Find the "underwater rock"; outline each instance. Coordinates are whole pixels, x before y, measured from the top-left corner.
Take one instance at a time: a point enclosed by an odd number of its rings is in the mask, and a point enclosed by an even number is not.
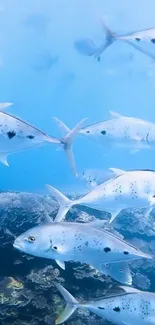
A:
[[[0,269],[0,325],[42,325],[47,324],[54,325],[56,317],[64,307],[64,301],[57,291],[53,283],[55,280],[63,284],[80,301],[86,301],[103,296],[109,290],[117,287],[118,283],[103,275],[88,265],[76,263],[66,263],[66,271],[61,270],[53,260],[48,260],[26,255],[14,249],[12,245],[15,237],[30,228],[50,218],[54,218],[57,212],[58,205],[54,198],[46,196],[28,193],[20,193],[0,192],[0,255],[3,262]],[[150,217],[146,219],[142,211],[128,211],[121,214],[113,224],[105,224],[105,228],[146,252],[155,256],[155,214],[152,212]],[[155,275],[155,269],[154,260],[139,260],[131,263],[131,269],[133,273],[133,282],[134,286],[140,289],[155,291],[153,278]],[[109,219],[109,214],[87,208],[81,207],[71,209],[67,216],[67,221],[91,222],[97,219]],[[108,324],[98,317],[86,311],[77,310],[66,323],[69,325],[95,325]]]

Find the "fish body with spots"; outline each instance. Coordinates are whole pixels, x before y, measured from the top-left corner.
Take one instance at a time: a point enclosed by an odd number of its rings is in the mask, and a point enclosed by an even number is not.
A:
[[[84,120],[82,121],[63,138],[61,139],[54,137],[49,136],[37,128],[18,118],[10,114],[0,111],[0,161],[4,164],[8,166],[7,156],[10,154],[43,145],[46,143],[56,144],[63,147],[66,153],[74,173],[76,174],[76,169],[73,155],[71,146],[72,144],[72,137],[75,137],[81,127]]]
[[[6,165],[8,165],[7,158],[8,155],[19,151],[23,151],[24,150],[33,148],[37,146],[42,145],[46,142],[58,144],[60,144],[60,140],[56,138],[52,137],[50,137],[43,132],[29,124],[18,118],[13,116],[10,114],[4,112],[0,112],[0,161]]]
[[[104,209],[108,211],[129,208],[144,208],[150,206],[151,203],[155,204],[155,172],[150,171],[146,171],[136,170],[137,171],[122,172],[122,174],[108,181],[103,183],[90,192],[80,199],[80,204],[87,204],[95,208],[95,207],[99,209]]]
[[[101,145],[106,148],[127,148],[131,153],[138,151],[142,149],[146,149],[155,148],[155,123],[149,122],[142,119],[131,117],[126,117],[119,114],[115,112],[111,112],[112,118],[108,120],[101,122],[93,124],[87,127],[81,129],[79,133],[84,136],[88,139],[97,143]]]
[[[129,287],[120,287],[121,293],[107,294],[102,298],[97,299],[93,301],[82,303],[78,302],[66,289],[56,282],[55,285],[59,291],[66,301],[67,305],[56,321],[56,324],[61,324],[69,318],[77,308],[81,308],[89,311],[94,313],[115,325],[151,325],[155,324],[155,294],[150,292],[145,292]]]
[[[138,209],[143,208],[145,209],[145,216],[148,217],[151,211],[155,205],[155,172],[151,170],[140,170],[124,171],[116,168],[112,168],[116,176],[105,182],[97,186],[91,191],[82,197],[76,200],[71,200],[69,199],[56,189],[50,185],[47,186],[49,190],[59,203],[60,207],[57,215],[55,221],[61,221],[65,216],[69,209],[73,206],[78,205],[82,205],[99,210],[104,211],[111,213],[111,218],[110,222],[112,222],[120,212],[122,210],[129,208],[134,208]]]
[[[130,284],[132,283],[132,279],[129,268],[128,263],[139,258],[151,258],[151,256],[143,252],[116,236],[106,231],[104,231],[100,228],[103,222],[97,224],[93,222],[87,224],[59,222],[53,222],[40,225],[29,230],[15,239],[14,243],[14,247],[26,253],[31,255],[55,260],[58,264],[60,266],[65,269],[65,262],[70,261],[83,263],[87,263],[101,272],[123,283]]]
[[[50,142],[58,144],[60,142],[58,139],[50,137],[43,132],[27,123],[20,119],[9,114],[2,112],[0,112],[0,147],[2,152],[6,153],[10,153],[20,150],[18,151],[25,149],[29,149],[36,146],[36,145],[40,145],[44,143],[45,142]]]

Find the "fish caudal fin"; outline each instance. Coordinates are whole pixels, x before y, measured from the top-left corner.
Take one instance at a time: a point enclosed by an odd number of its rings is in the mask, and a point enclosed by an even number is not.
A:
[[[55,285],[58,290],[64,298],[67,303],[66,307],[65,308],[58,318],[55,323],[57,324],[61,324],[67,320],[74,312],[79,306],[79,304],[77,300],[63,287],[58,283],[54,282]]]
[[[65,134],[63,138],[61,140],[60,138],[60,143],[63,147],[64,151],[65,151],[75,176],[77,176],[76,168],[75,163],[74,156],[72,150],[72,144],[76,136],[79,132],[81,128],[83,123],[85,122],[86,118],[81,120],[73,129],[69,129],[65,124],[58,119],[56,118],[54,118],[58,125]]]
[[[63,221],[61,220],[65,218],[65,217],[70,208],[75,204],[75,201],[73,201],[69,199],[63,194],[51,185],[47,185],[48,190],[50,191],[53,197],[55,197],[58,202],[60,207],[59,208],[57,215],[54,221],[57,222]]]
[[[62,132],[62,134],[63,136],[67,134],[69,131],[70,133],[70,130],[61,120],[56,117],[53,117],[54,121],[55,120],[59,127]]]
[[[105,34],[105,42],[95,51],[94,56],[96,58],[99,60],[100,59],[100,55],[116,40],[116,34],[109,29],[103,20],[102,18],[101,21]]]

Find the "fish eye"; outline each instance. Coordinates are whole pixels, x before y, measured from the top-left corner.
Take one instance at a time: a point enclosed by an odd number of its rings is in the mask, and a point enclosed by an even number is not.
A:
[[[28,241],[32,243],[33,242],[35,241],[35,237],[33,236],[29,236],[28,239]]]

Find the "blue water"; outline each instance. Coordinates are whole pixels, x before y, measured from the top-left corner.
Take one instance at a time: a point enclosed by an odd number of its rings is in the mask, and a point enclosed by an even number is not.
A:
[[[109,118],[109,110],[115,110],[126,115],[144,118],[150,120],[154,120],[154,86],[155,70],[153,60],[127,45],[117,41],[108,49],[101,58],[101,62],[79,54],[74,47],[74,43],[78,38],[87,37],[93,39],[95,43],[100,44],[105,39],[100,19],[104,16],[111,29],[119,33],[123,33],[154,26],[154,0],[146,1],[141,7],[141,1],[116,1],[84,1],[65,2],[59,1],[35,1],[31,2],[16,0],[5,0],[0,2],[0,33],[1,47],[0,56],[1,60],[0,79],[0,101],[10,101],[15,104],[7,110],[11,113],[18,116],[41,129],[50,135],[62,136],[51,116],[57,116],[69,126],[72,127],[84,117],[88,117],[88,124]],[[1,189],[45,192],[44,186],[47,182],[59,186],[63,185],[66,178],[68,187],[76,183],[66,158],[62,151],[56,151],[55,145],[47,145],[47,146],[9,156],[10,169],[0,165],[1,175]],[[122,168],[154,168],[154,154],[152,150],[148,155],[144,152],[132,156],[124,155],[116,152],[105,156],[103,150],[79,136],[74,145],[75,157],[78,171],[88,168],[107,168],[111,166]],[[154,53],[154,45],[143,44],[147,49]]]
[[[127,116],[139,117],[155,123],[154,97],[155,71],[155,62],[152,58],[155,54],[155,45],[146,43],[141,46],[149,55],[145,55],[123,42],[116,42],[102,55],[100,63],[92,57],[84,56],[77,51],[74,44],[78,39],[87,37],[93,40],[98,45],[104,41],[104,33],[101,21],[102,16],[110,28],[114,31],[121,34],[155,26],[154,20],[155,0],[142,1],[138,0],[96,0],[53,1],[49,0],[0,0],[0,102],[13,102],[14,105],[7,109],[11,114],[17,116],[52,136],[61,137],[61,133],[52,117],[57,117],[71,128],[86,117],[85,126],[109,118],[109,110],[115,111]],[[22,325],[31,320],[33,325],[54,324],[55,316],[55,310],[51,310],[53,287],[48,286],[48,291],[35,279],[30,283],[31,272],[36,272],[42,280],[41,270],[50,265],[56,266],[53,262],[37,258],[29,260],[19,252],[13,249],[12,244],[15,236],[28,229],[33,223],[33,217],[37,218],[37,214],[42,215],[42,206],[37,213],[32,203],[29,208],[21,207],[17,198],[6,202],[5,208],[1,206],[3,199],[0,203],[0,243],[0,257],[3,264],[0,273],[0,290],[6,292],[2,284],[7,276],[11,276],[23,282],[25,287],[24,295],[35,294],[35,303],[28,304],[26,312],[23,308],[24,303],[20,305],[19,319]],[[47,145],[27,151],[19,152],[8,157],[10,168],[0,164],[1,185],[0,190],[7,191],[31,192],[41,194],[47,194],[46,183],[75,193],[78,187],[84,190],[83,186],[79,179],[75,179],[63,150],[57,151],[57,145]],[[144,150],[132,155],[127,152],[120,151],[105,153],[104,149],[78,135],[73,146],[76,164],[78,173],[91,168],[99,169],[113,167],[125,169],[144,168],[155,169],[155,155],[153,149],[148,152]],[[98,284],[101,292],[105,285],[104,281],[95,282],[94,276],[75,281],[73,274],[72,265],[68,264],[66,273],[60,270],[60,276],[64,277],[69,290],[76,295],[76,285],[80,287],[80,291],[84,298],[93,298]],[[18,311],[12,301],[11,310],[15,316],[6,316],[5,305],[0,312],[0,324],[17,324],[15,320]],[[141,281],[145,280],[144,287],[139,285],[139,289],[149,289],[153,291],[154,271],[143,270]],[[147,223],[147,240],[145,236],[145,229],[139,245],[143,247],[142,241],[154,248],[154,237],[147,241],[155,224],[152,220],[149,227]],[[125,229],[124,234],[128,234],[127,239],[137,239],[139,228],[133,235],[130,221],[126,229],[120,226],[119,230]],[[50,301],[44,307],[36,307],[43,297]],[[3,323],[1,316],[4,312],[6,318]],[[45,318],[50,315],[52,322]],[[30,198],[26,201],[29,206]],[[12,235],[7,233],[8,228]],[[12,202],[15,202],[12,210]],[[135,279],[134,285],[138,284]]]

